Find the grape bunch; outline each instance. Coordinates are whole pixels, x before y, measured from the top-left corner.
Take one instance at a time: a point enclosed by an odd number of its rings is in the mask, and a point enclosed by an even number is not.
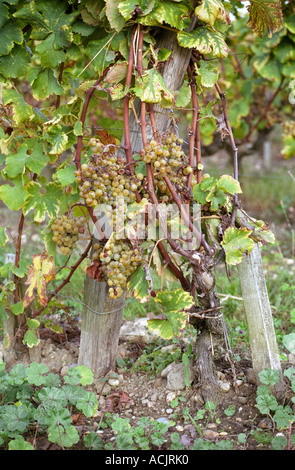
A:
[[[125,239],[121,239],[118,235],[114,234],[104,245],[102,241],[94,244],[93,249],[92,259],[100,262],[103,277],[106,281],[109,287],[109,297],[115,299],[121,297],[126,287],[129,278],[141,263],[142,259],[141,252],[139,248],[132,245],[130,241]]]
[[[173,133],[169,133],[163,137],[162,142],[156,142],[153,138],[140,154],[141,160],[152,165],[154,176],[155,186],[158,190],[160,199],[164,201],[169,199],[170,193],[165,181],[163,177],[168,176],[170,180],[174,185],[177,191],[181,193],[186,190],[187,180],[187,176],[194,171],[189,164],[189,160],[182,148],[183,140],[179,138]],[[192,184],[196,184],[196,179],[193,173]]]
[[[52,240],[56,243],[60,250],[63,255],[71,255],[73,250],[76,246],[77,241],[79,237],[79,229],[83,224],[83,220],[77,220],[66,215],[62,215],[62,216],[54,220],[51,226],[53,233]]]
[[[132,176],[126,168],[124,160],[115,154],[113,147],[111,148],[104,147],[102,143],[94,138],[90,139],[90,147],[92,148],[93,154],[88,163],[82,164],[81,169],[75,171],[76,180],[80,187],[80,195],[88,207],[95,207],[99,204],[109,204],[115,207],[118,197],[123,197],[126,203],[130,203],[134,202],[136,196],[136,192],[140,186],[141,182],[136,176]]]
[[[284,121],[282,128],[283,126],[283,139],[285,139],[289,137],[295,137],[295,121],[286,121],[285,123]]]

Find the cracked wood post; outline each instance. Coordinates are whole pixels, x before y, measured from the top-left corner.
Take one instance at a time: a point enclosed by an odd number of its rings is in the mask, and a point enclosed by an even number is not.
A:
[[[78,364],[88,366],[93,372],[96,377],[101,377],[107,374],[115,365],[116,358],[119,339],[119,334],[122,321],[122,313],[124,308],[125,296],[115,300],[109,299],[107,284],[93,279],[86,275],[84,286],[84,303],[91,308],[84,307],[82,314],[82,320],[80,346]],[[181,48],[178,44],[176,34],[171,32],[164,31],[159,40],[159,47],[168,49],[172,51],[171,55],[172,59],[166,63],[162,71],[162,74],[167,87],[173,91],[177,91],[182,85],[191,55],[191,50]],[[133,112],[131,111],[130,115],[131,145],[134,152],[140,150],[142,146],[140,123],[137,122]],[[156,125],[159,132],[167,130],[170,121],[169,110],[163,110],[155,107],[156,115]],[[102,315],[96,314],[91,310],[103,312],[115,310],[119,308],[118,312]],[[165,114],[156,113],[161,110]]]
[[[245,257],[240,265],[238,265],[238,269],[247,322],[251,353],[253,367],[257,380],[259,384],[259,380],[258,373],[268,368],[279,371],[280,375],[280,382],[274,386],[279,397],[284,391],[284,386],[279,355],[272,315],[263,268],[263,264],[260,247],[256,243],[253,249],[248,256]]]

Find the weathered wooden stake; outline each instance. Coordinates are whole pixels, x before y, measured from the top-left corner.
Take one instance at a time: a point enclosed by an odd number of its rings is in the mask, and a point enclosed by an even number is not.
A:
[[[248,256],[246,256],[238,268],[242,293],[246,315],[252,360],[254,371],[257,377],[257,383],[259,383],[258,373],[269,368],[279,371],[281,377],[280,381],[275,387],[278,394],[283,393],[284,389],[279,354],[274,327],[271,308],[268,295],[261,254],[261,250],[257,243]]]
[[[108,294],[108,288],[106,282],[100,282],[87,276],[84,286],[84,299],[87,299],[87,308],[85,305],[82,315],[82,324],[78,364],[83,365],[90,368],[96,377],[102,377],[114,368],[117,355],[117,349],[122,318],[122,313],[125,301],[125,295],[117,299],[111,299]]]

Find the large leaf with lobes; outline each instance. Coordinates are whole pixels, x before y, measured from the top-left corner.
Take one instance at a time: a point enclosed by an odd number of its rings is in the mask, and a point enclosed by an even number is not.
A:
[[[2,184],[0,187],[0,198],[7,207],[11,210],[16,211],[22,208],[28,194],[26,190],[23,186],[23,181],[21,176],[19,176],[10,181],[11,184]]]
[[[216,20],[221,20],[219,21],[230,23],[230,19],[229,14],[223,4],[220,0],[202,0],[200,5],[195,8],[195,13],[201,21],[202,21],[213,27]]]
[[[48,258],[46,254],[40,255],[34,255],[32,259],[33,262],[29,269],[28,277],[25,284],[29,286],[25,293],[23,300],[24,309],[34,300],[35,296],[35,288],[38,296],[38,301],[42,306],[46,306],[48,301],[46,291],[46,287],[49,282],[54,279],[55,275],[55,268],[53,258]]]
[[[261,37],[262,37],[266,30],[269,36],[267,37],[272,37],[273,34],[279,31],[284,27],[283,20],[282,8],[280,0],[252,0],[247,8],[249,12],[249,17],[248,26],[251,27],[252,31]]]
[[[56,217],[59,210],[61,204],[61,200],[64,194],[59,184],[54,182],[46,184],[46,188],[42,187],[39,183],[32,181],[26,185],[27,196],[23,207],[24,215],[26,215],[32,210],[34,210],[34,219],[37,223],[43,221],[47,213],[50,218]]]
[[[178,42],[181,47],[192,49],[193,48],[201,53],[206,55],[212,52],[214,56],[223,58],[228,56],[229,49],[223,38],[222,34],[216,31],[211,31],[204,26],[196,28],[193,32],[179,31],[177,35]]]
[[[39,40],[43,40],[52,35],[53,37],[52,45],[54,49],[58,50],[69,46],[73,38],[70,26],[79,14],[79,9],[72,13],[66,13],[69,3],[62,0],[39,0],[37,1],[32,1],[16,12],[14,16],[33,26],[31,36],[34,39]]]
[[[173,106],[175,101],[173,94],[169,90],[166,86],[163,78],[160,74],[156,69],[153,68],[146,71],[141,78],[138,79],[136,85],[133,89],[137,97],[141,99],[141,101],[151,103],[160,103],[163,108],[169,108]]]
[[[254,247],[254,241],[250,237],[252,231],[248,230],[245,228],[240,229],[233,227],[229,227],[224,233],[223,241],[221,243],[226,255],[226,262],[230,265],[235,265],[239,264],[242,260],[244,256],[251,252]]]
[[[188,27],[190,23],[189,8],[185,3],[186,2],[177,3],[170,1],[163,1],[158,3],[152,11],[148,14],[144,16],[140,16],[138,20],[142,25],[151,26],[159,26],[162,24],[167,24],[174,28],[181,30]]]

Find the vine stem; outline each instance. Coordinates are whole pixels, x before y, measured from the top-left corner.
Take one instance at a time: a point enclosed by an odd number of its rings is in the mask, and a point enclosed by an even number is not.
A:
[[[237,181],[239,180],[238,173],[238,149],[236,145],[231,126],[228,114],[226,99],[225,95],[222,91],[218,83],[216,82],[215,87],[220,98],[222,103],[224,118],[229,135],[232,150],[233,160],[233,169],[234,177]],[[231,226],[235,226],[235,221],[238,205],[238,196],[237,192],[234,196],[234,202],[232,215],[231,222]]]
[[[190,283],[184,276],[182,270],[177,267],[172,261],[161,240],[156,243],[164,261],[165,265],[169,267],[171,271],[179,280],[184,290],[189,291],[190,289]],[[150,197],[158,212],[159,203],[155,192],[152,168],[150,164],[146,163],[148,190]],[[140,110],[141,114],[140,119],[142,140],[144,149],[147,145],[146,118],[146,103],[141,101],[141,108]],[[138,72],[141,77],[143,73],[142,53],[143,51],[143,41],[144,33],[140,27],[138,45]],[[158,136],[152,104],[150,102],[149,106],[150,118],[155,139],[158,143]],[[166,236],[170,244],[174,242],[167,232]]]
[[[18,237],[16,243],[16,252],[15,263],[15,267],[19,267],[20,256],[21,252],[22,233],[23,231],[25,217],[22,211],[18,227]],[[14,295],[14,299],[15,303],[19,302],[19,278],[16,274],[14,277],[15,286]]]
[[[83,127],[84,127],[85,123],[85,121],[90,100],[93,94],[97,87],[103,80],[107,74],[110,69],[119,59],[119,57],[116,57],[114,63],[110,64],[92,86],[86,91],[85,98],[82,110],[80,121],[81,122]],[[76,153],[75,157],[74,162],[78,170],[82,169],[81,168],[81,157],[82,145],[83,135],[79,135],[77,139]]]
[[[82,110],[80,121],[84,128],[88,108],[90,100],[94,92],[97,87],[103,80],[107,74],[110,68],[118,61],[119,57],[116,57],[114,63],[110,64],[96,81],[93,86],[89,88],[86,92],[86,94]],[[76,153],[75,157],[74,162],[76,166],[77,170],[81,170],[81,156],[83,135],[79,135],[77,139]],[[104,240],[105,236],[100,226],[96,217],[94,216],[93,209],[89,207],[87,207],[88,212],[92,220],[100,235]]]
[[[192,98],[193,113],[192,117],[192,121],[189,138],[189,164],[193,169],[195,166],[195,156],[194,149],[195,145],[196,135],[198,116],[198,105],[196,91],[196,82],[195,78],[193,74],[193,65],[188,65],[188,73],[190,81],[190,85]],[[187,186],[190,191],[191,186],[192,178],[193,173],[189,173],[187,180]]]
[[[87,257],[90,250],[92,246],[92,237],[86,248],[81,256],[74,265],[70,268],[70,272],[67,277],[55,290],[55,291],[51,293],[48,297],[47,304],[32,314],[32,318],[36,318],[35,317],[40,315],[47,307],[49,303],[52,299],[64,286],[70,282],[71,278],[76,270],[86,257]]]
[[[60,66],[60,70],[58,78],[58,82],[60,83],[62,82],[62,78],[65,65],[65,64],[63,61]],[[56,109],[58,109],[60,105],[60,95],[58,95],[56,99]]]
[[[128,92],[127,92],[123,99],[123,111],[124,133],[124,145],[127,163],[131,163],[133,161],[132,154],[131,142],[130,137],[129,109],[129,102],[130,100]],[[129,58],[127,72],[125,83],[125,88],[130,88],[131,84],[134,62],[134,42],[135,36],[137,29],[138,25],[135,25],[132,30],[130,47],[129,54]],[[134,170],[132,166],[130,168],[131,174],[133,174]]]

